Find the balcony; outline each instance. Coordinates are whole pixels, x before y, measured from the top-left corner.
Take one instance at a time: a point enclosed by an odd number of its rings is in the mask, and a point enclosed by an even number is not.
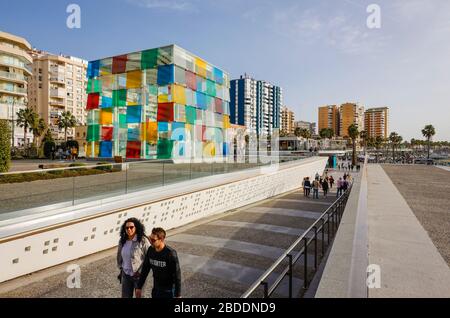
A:
[[[66,90],[60,89],[51,89],[50,92],[50,97],[57,98],[65,98],[66,96]]]
[[[0,92],[3,93],[27,96],[27,89],[14,86],[12,86],[0,85]]]
[[[28,65],[21,62],[19,63],[15,63],[3,57],[0,57],[0,65],[2,65],[17,68],[21,69],[28,73],[28,75],[31,75],[32,73],[32,68]]]
[[[54,100],[50,99],[49,101],[49,105],[53,106],[64,107],[65,107],[65,102],[60,100]]]
[[[12,73],[10,72],[0,71],[0,77],[1,79],[5,79],[10,81],[25,82],[27,81],[27,78],[22,74]]]
[[[65,68],[64,66],[56,65],[51,65],[50,68],[50,72],[54,74],[65,73]]]
[[[50,82],[52,82],[60,84],[65,84],[65,78],[62,76],[52,76],[54,75],[50,76]]]

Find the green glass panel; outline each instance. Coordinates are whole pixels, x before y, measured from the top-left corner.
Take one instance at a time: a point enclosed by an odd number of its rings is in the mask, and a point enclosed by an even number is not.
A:
[[[113,106],[118,107],[122,106],[126,106],[127,98],[127,91],[126,89],[123,89],[119,90],[114,90],[113,93]]]
[[[86,91],[88,93],[101,93],[102,89],[102,87],[101,80],[97,79],[89,78],[88,81]]]
[[[207,91],[206,93],[211,96],[216,97],[216,90],[215,83],[213,81],[209,80],[207,80],[206,83],[207,89],[206,87]]]
[[[99,141],[100,139],[100,125],[88,125],[87,130],[87,139],[85,139],[89,142],[94,141]]]
[[[150,49],[152,50],[147,50],[142,52],[141,59],[141,69],[147,69],[154,68],[157,66],[158,54],[158,49]]]
[[[196,108],[191,106],[186,106],[186,122],[193,125],[195,124],[196,116]]]
[[[127,128],[127,115],[125,114],[119,114],[119,128]]]
[[[158,142],[157,147],[157,158],[160,159],[170,159],[172,155],[173,144],[173,140],[164,139],[160,139]]]

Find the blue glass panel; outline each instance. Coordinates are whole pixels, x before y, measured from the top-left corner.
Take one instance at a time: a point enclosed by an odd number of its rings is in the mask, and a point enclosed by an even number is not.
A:
[[[112,142],[110,141],[101,141],[100,144],[100,154],[99,156],[103,158],[111,158],[112,156]]]
[[[97,61],[92,61],[88,63],[88,67],[87,74],[88,78],[98,77],[99,76],[100,62],[99,60],[95,60]]]
[[[205,110],[207,109],[207,102],[206,95],[202,93],[198,92],[196,92],[197,106],[196,104],[197,108],[199,108]]]
[[[128,127],[127,140],[130,141],[139,141],[140,139],[140,125],[133,124],[135,125],[129,125]]]
[[[113,106],[112,99],[111,97],[103,96],[101,98],[101,108],[108,108]]]
[[[174,83],[174,66],[173,64],[171,65],[164,65],[158,66],[157,83],[159,85],[167,85],[173,83]]]
[[[223,73],[220,69],[214,68],[214,78],[215,82],[220,83],[218,84],[223,84]]]
[[[130,106],[128,107],[127,108],[127,123],[140,123],[141,121],[141,116],[142,106]]]
[[[174,140],[181,141],[186,140],[185,128],[185,124],[183,123],[177,122],[173,122],[172,125],[172,132],[171,139]]]
[[[158,122],[158,131],[161,132],[167,132],[169,128],[168,122]]]

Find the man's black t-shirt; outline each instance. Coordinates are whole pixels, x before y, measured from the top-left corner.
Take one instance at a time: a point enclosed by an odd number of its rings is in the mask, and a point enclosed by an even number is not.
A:
[[[152,245],[148,250],[144,262],[138,286],[138,290],[142,288],[151,268],[153,270],[154,284],[154,288],[160,290],[171,290],[175,288],[174,296],[179,298],[181,291],[181,275],[179,263],[176,251],[168,246],[167,245],[159,252],[156,251]]]

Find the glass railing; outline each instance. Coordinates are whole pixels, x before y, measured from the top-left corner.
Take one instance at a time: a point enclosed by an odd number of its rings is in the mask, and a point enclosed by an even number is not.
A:
[[[10,86],[0,85],[0,90],[13,93],[26,94],[27,94],[27,89],[13,86]]]
[[[21,74],[14,73],[2,71],[0,71],[0,78],[5,78],[15,80],[25,81],[27,80],[25,76]]]
[[[83,166],[51,169],[45,169],[29,172],[14,172],[0,174],[0,221],[8,218],[10,213],[25,210],[25,215],[42,212],[39,208],[45,206],[47,211],[58,208],[77,205],[102,199],[109,199],[116,196],[159,187],[171,185],[181,182],[210,176],[219,175],[282,163],[300,160],[306,158],[302,156],[293,156],[284,155],[275,157],[248,157],[242,158],[241,162],[198,162],[172,163],[171,161],[157,160],[142,161],[126,163],[111,163],[93,164],[87,163]]]

